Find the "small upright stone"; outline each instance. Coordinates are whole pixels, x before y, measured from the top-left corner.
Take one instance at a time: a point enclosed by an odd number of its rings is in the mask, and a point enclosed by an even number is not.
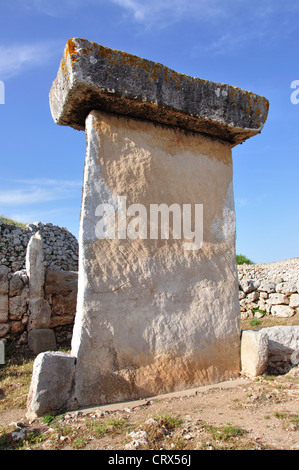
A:
[[[29,294],[30,298],[44,298],[44,293],[45,271],[44,262],[43,241],[40,232],[38,232],[32,236],[30,240],[27,248],[26,259],[26,269],[29,279]]]
[[[266,370],[268,359],[268,338],[259,331],[250,330],[246,330],[242,332],[241,345],[241,370],[242,374],[251,377],[255,377],[260,375]]]
[[[27,417],[30,419],[47,414],[56,414],[61,410],[63,410],[69,398],[73,383],[75,368],[75,358],[59,352],[45,352],[38,355],[34,362],[32,379],[27,402],[28,410]]]

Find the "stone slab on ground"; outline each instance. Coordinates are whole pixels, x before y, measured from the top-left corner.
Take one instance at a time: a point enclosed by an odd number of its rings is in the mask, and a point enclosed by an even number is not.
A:
[[[32,418],[46,414],[56,414],[63,408],[71,393],[75,371],[75,358],[71,356],[58,352],[45,352],[38,355],[34,362],[32,379],[28,396],[27,413],[27,418]]]

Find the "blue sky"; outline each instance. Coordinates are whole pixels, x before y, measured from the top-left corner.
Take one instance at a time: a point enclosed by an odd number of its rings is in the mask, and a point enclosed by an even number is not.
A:
[[[298,45],[299,35],[299,2],[286,0],[158,0],[11,0],[7,2],[0,0],[0,79],[5,85],[5,104],[0,104],[0,214],[27,222],[42,221],[66,227],[77,236],[78,232],[83,170],[85,155],[85,134],[69,128],[57,126],[52,119],[47,98],[52,82],[55,78],[66,41],[72,37],[80,37],[151,60],[161,63],[181,73],[235,86],[263,95],[270,101],[269,116],[262,134],[233,149],[235,207],[237,220],[237,253],[243,253],[257,263],[277,261],[298,256],[298,236],[299,230],[298,201],[299,104],[291,103],[292,82],[299,79]]]

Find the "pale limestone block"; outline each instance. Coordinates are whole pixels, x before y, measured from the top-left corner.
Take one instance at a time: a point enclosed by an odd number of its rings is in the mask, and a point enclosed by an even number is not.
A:
[[[259,331],[251,330],[246,330],[242,332],[241,343],[241,370],[242,374],[251,377],[255,377],[260,375],[266,370],[268,358],[268,338]]]
[[[225,143],[197,134],[93,111],[86,121],[87,150],[79,243],[80,255],[77,311],[73,335],[72,354],[77,357],[76,398],[81,405],[129,399],[172,391],[237,376],[239,372],[239,317],[238,284],[235,260],[235,220],[232,185],[231,149]],[[119,213],[117,195],[126,196],[127,207],[137,202],[147,208],[151,202],[184,204],[201,203],[204,208],[204,241],[202,247],[195,251],[184,250],[184,239],[98,239],[96,235],[97,222],[102,220],[95,214],[99,203],[112,204]],[[199,175],[204,184],[198,184],[198,179],[193,180],[193,175]],[[217,192],[211,191],[217,181]]]
[[[292,294],[290,297],[289,306],[293,308],[299,307],[299,294]]]
[[[272,305],[271,308],[271,314],[274,316],[279,317],[283,317],[287,318],[292,316],[295,315],[296,311],[289,306],[285,305]]]

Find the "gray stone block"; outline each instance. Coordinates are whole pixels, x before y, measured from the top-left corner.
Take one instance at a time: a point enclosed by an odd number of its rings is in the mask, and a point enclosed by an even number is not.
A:
[[[54,331],[50,329],[34,329],[28,332],[28,347],[32,350],[34,354],[38,354],[47,351],[56,349],[56,339]]]
[[[207,134],[216,136],[233,144],[237,144],[259,133],[263,127],[267,117],[269,104],[265,98],[232,86],[192,77],[178,73],[163,65],[140,58],[121,51],[113,50],[80,38],[73,38],[67,42],[59,70],[50,92],[50,105],[54,120],[61,125],[68,125],[80,130],[85,130],[85,118],[92,110],[98,110],[136,117]]]
[[[31,384],[28,396],[27,409],[27,417],[32,418],[46,414],[56,414],[65,408],[70,397],[72,389],[75,371],[75,358],[59,352],[46,352],[38,355],[34,362],[32,378]]]

